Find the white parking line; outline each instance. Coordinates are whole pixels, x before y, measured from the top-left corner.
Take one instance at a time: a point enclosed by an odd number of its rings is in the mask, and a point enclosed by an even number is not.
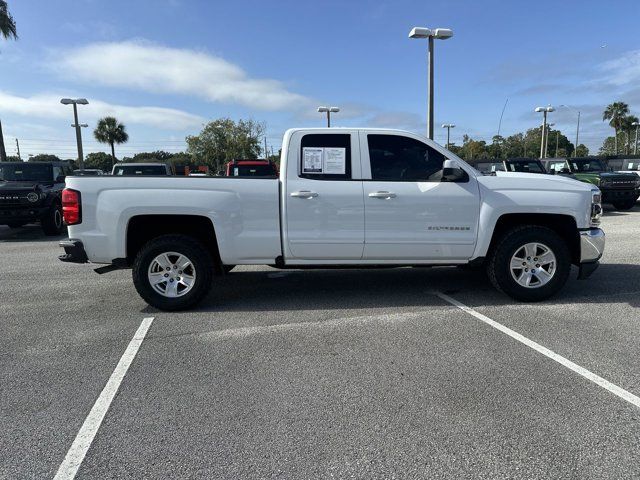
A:
[[[53,480],[70,480],[74,479],[81,464],[113,400],[126,373],[137,353],[155,317],[144,318],[125,351],[108,381],[85,420]]]
[[[640,398],[575,363],[539,344],[527,338],[522,335],[478,312],[447,295],[439,292],[433,292],[440,298],[473,316],[483,322],[555,361],[612,393],[635,406],[640,408]]]

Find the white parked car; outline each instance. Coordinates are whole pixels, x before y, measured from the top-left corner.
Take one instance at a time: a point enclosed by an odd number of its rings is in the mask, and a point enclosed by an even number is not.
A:
[[[545,299],[558,292],[567,280],[572,264],[579,266],[579,278],[587,278],[596,268],[604,248],[604,233],[599,227],[602,197],[595,186],[558,176],[497,172],[497,176],[485,176],[439,145],[416,134],[392,129],[291,129],[284,135],[279,179],[223,177],[195,178],[69,178],[64,194],[64,211],[70,238],[60,243],[65,250],[62,261],[108,264],[98,271],[132,267],[135,288],[148,303],[163,310],[188,309],[208,293],[213,275],[222,275],[238,264],[261,264],[284,268],[379,265],[484,265],[494,286],[517,300],[534,301]]]

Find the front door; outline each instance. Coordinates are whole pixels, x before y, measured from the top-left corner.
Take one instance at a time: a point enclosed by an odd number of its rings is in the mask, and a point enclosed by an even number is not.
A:
[[[358,260],[362,258],[364,243],[364,206],[358,138],[357,131],[341,130],[341,133],[296,133],[292,136],[290,145],[296,150],[288,153],[287,179],[284,192],[285,212],[286,246],[289,250],[287,258],[298,260]]]
[[[361,132],[361,146],[363,162],[368,168],[363,169],[364,181],[365,221],[365,248],[363,258],[369,260],[399,260],[406,261],[447,260],[462,260],[471,257],[476,243],[479,208],[479,194],[477,181],[471,176],[458,183],[442,181],[442,165],[446,157],[444,153],[416,138],[395,134],[376,134]]]

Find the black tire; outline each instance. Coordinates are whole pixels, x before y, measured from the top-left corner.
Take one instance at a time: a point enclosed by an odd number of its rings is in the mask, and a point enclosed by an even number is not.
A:
[[[520,301],[530,302],[541,301],[551,297],[560,291],[567,281],[570,272],[571,262],[571,257],[569,249],[565,241],[555,232],[549,228],[537,226],[520,226],[507,231],[499,240],[490,255],[487,267],[487,273],[491,282],[495,288]],[[535,287],[535,282],[542,282],[537,279],[532,281],[533,286],[529,288],[518,283],[511,272],[511,259],[517,253],[522,251],[523,246],[530,243],[538,243],[542,244],[552,251],[556,260],[553,274],[546,284]]]
[[[64,227],[63,219],[62,214],[62,209],[60,204],[56,202],[57,203],[53,203],[45,215],[41,220],[41,224],[43,232],[48,236],[54,236],[61,235],[63,231]]]
[[[636,204],[636,200],[623,200],[625,201],[620,201],[612,202],[613,207],[617,210],[624,211],[632,209]]]
[[[227,274],[231,272],[235,267],[237,265],[223,265],[223,267],[222,267],[225,274]]]
[[[13,223],[8,223],[7,226],[11,229],[17,229],[22,227],[27,223],[17,222],[11,222]]]
[[[213,277],[213,261],[209,252],[203,245],[192,237],[184,235],[166,235],[156,238],[145,244],[136,256],[132,270],[133,281],[136,289],[140,296],[150,305],[164,311],[173,311],[189,309],[197,304],[206,296],[210,289]],[[155,290],[148,277],[150,268],[156,257],[167,252],[174,252],[186,256],[191,262],[195,278],[189,291],[176,297],[168,297]]]

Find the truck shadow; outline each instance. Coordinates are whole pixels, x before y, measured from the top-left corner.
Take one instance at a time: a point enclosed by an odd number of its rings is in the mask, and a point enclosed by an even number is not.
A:
[[[453,267],[409,268],[349,270],[236,271],[216,281],[209,296],[193,311],[208,312],[314,311],[319,310],[363,310],[381,308],[424,307],[443,303],[432,293],[437,291],[449,294],[471,306],[490,306],[511,305],[519,303],[493,289],[484,272],[463,270]],[[603,264],[588,281],[576,281],[577,271],[575,267],[563,291],[555,297],[540,303],[555,305],[587,303],[611,303],[617,300],[635,307],[640,306],[640,265],[612,264]]]

